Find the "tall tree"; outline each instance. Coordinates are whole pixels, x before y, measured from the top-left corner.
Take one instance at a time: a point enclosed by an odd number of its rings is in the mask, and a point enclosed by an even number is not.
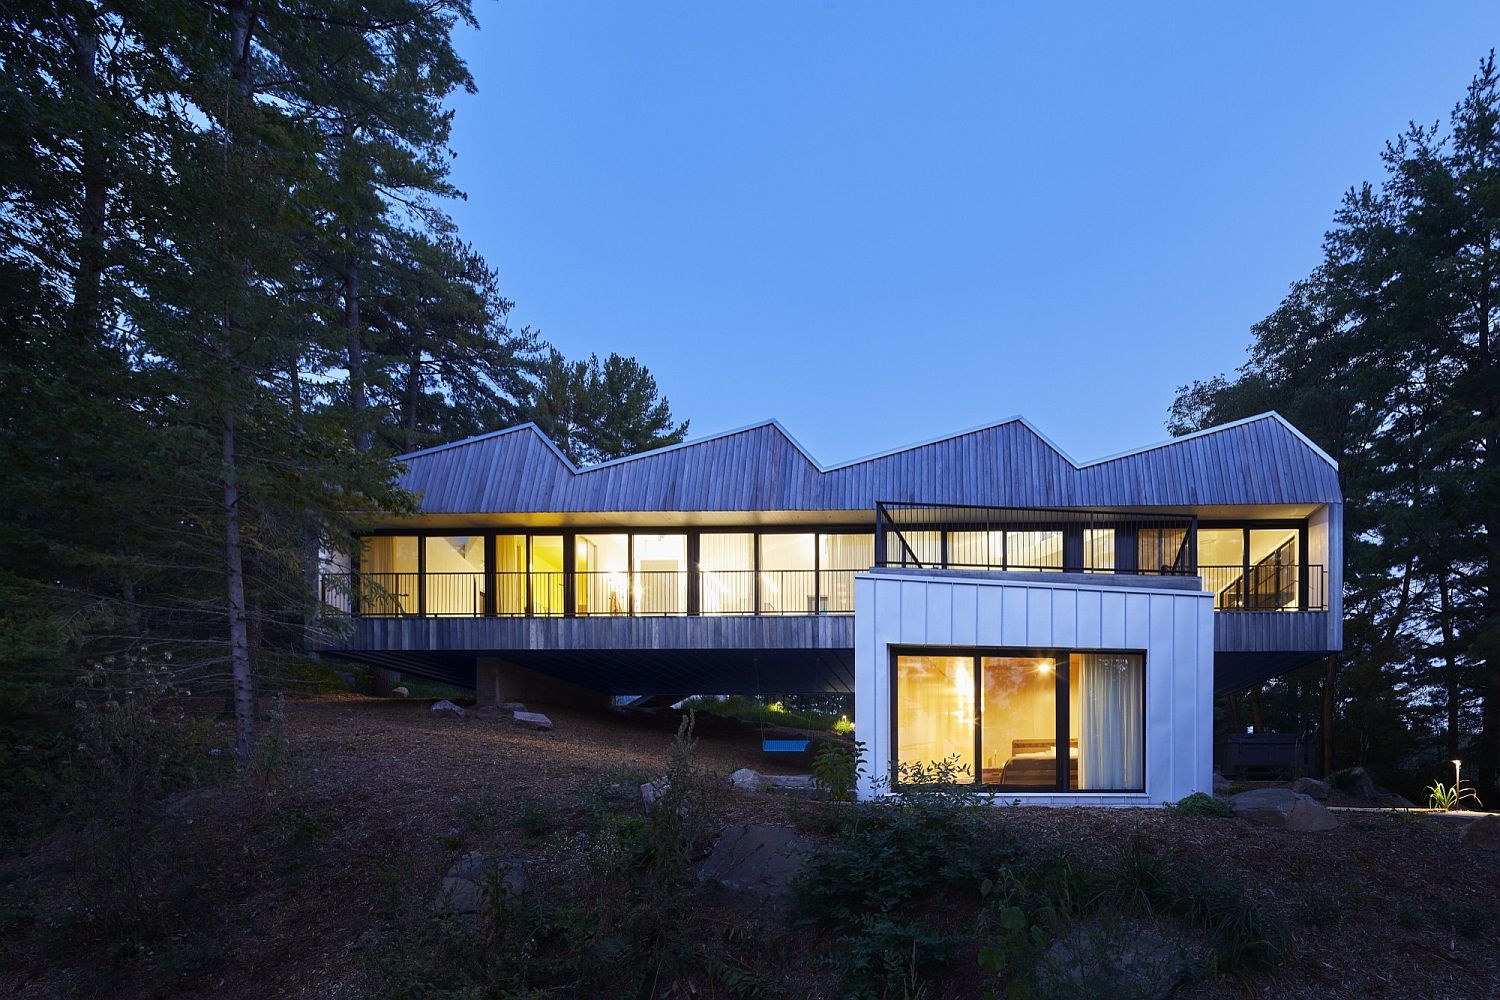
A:
[[[524,412],[576,464],[594,464],[684,441],[689,422],[676,422],[667,399],[660,395],[654,376],[636,360],[611,353],[602,363],[595,354],[585,361],[570,361],[554,348],[549,351]]]
[[[1435,685],[1425,667],[1436,655],[1445,665],[1439,688],[1451,700],[1479,691],[1479,781],[1491,794],[1500,789],[1500,501],[1500,385],[1495,328],[1500,299],[1500,78],[1492,52],[1451,114],[1447,128],[1413,126],[1384,151],[1385,179],[1348,192],[1325,242],[1325,263],[1255,330],[1250,360],[1236,377],[1184,386],[1174,404],[1171,425],[1176,431],[1270,407],[1282,411],[1339,460],[1346,504],[1346,644],[1353,660],[1351,711],[1363,705],[1392,736],[1401,728],[1379,704],[1400,704],[1410,720]],[[1444,722],[1458,726],[1469,714],[1451,702]]]

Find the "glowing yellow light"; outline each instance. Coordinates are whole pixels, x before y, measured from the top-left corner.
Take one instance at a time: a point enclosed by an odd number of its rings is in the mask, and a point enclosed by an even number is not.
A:
[[[1047,673],[1055,669],[1055,665],[1053,661],[1049,660],[1043,660],[1038,665],[1038,673]]]

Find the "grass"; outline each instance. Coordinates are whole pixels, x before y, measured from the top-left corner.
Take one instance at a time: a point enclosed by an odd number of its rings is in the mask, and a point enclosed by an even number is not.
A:
[[[821,731],[838,731],[841,715],[792,710],[777,701],[767,703],[765,699],[751,696],[732,696],[725,698],[710,696],[695,696],[682,704],[684,710],[690,709],[700,713],[738,719],[751,723]]]

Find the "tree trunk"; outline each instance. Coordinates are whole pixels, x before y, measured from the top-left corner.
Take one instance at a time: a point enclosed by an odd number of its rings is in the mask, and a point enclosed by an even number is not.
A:
[[[404,394],[405,402],[404,426],[405,430],[405,450],[413,452],[417,448],[416,437],[421,388],[421,352],[419,348],[408,360],[408,367]]]
[[[1327,658],[1322,694],[1321,720],[1322,772],[1325,779],[1335,771],[1334,752],[1334,710],[1336,699],[1336,681],[1340,663],[1340,654],[1334,654]]]
[[[233,415],[226,413],[222,427],[222,451],[225,524],[225,554],[229,612],[230,658],[236,731],[235,756],[241,764],[248,762],[254,746],[255,736],[254,697],[247,625],[239,500],[236,471],[236,441]]]
[[[1251,709],[1253,731],[1257,736],[1263,732],[1263,719],[1260,695],[1262,690],[1259,684],[1249,689],[1249,697]]]
[[[1240,695],[1236,692],[1227,695],[1228,711],[1232,734],[1238,735],[1243,732],[1243,723],[1240,702]]]
[[[368,407],[361,322],[359,263],[352,250],[345,254],[343,262],[343,297],[350,393],[350,404],[356,449],[362,453],[370,451],[374,442],[373,429],[368,426]],[[357,236],[352,229],[346,229],[346,237],[352,245]]]

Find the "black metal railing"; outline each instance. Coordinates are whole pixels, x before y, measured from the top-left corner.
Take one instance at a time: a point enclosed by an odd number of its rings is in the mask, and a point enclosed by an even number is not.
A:
[[[1160,515],[1074,508],[1016,508],[895,502],[876,504],[875,566],[1008,571],[1114,573],[1193,576],[1196,569],[1196,518],[1188,515]]]
[[[1284,563],[1251,565],[1248,572],[1243,564],[1230,566],[1199,566],[1199,572],[1204,590],[1214,594],[1215,611],[1327,611],[1327,593],[1326,570],[1322,564]]]
[[[845,614],[854,612],[854,577],[861,570],[845,569],[653,571],[503,572],[488,575],[491,590],[487,595],[485,573],[427,573],[398,573],[324,573],[320,592],[322,601],[331,611],[367,616],[570,616],[585,617],[717,615],[798,615]]]

